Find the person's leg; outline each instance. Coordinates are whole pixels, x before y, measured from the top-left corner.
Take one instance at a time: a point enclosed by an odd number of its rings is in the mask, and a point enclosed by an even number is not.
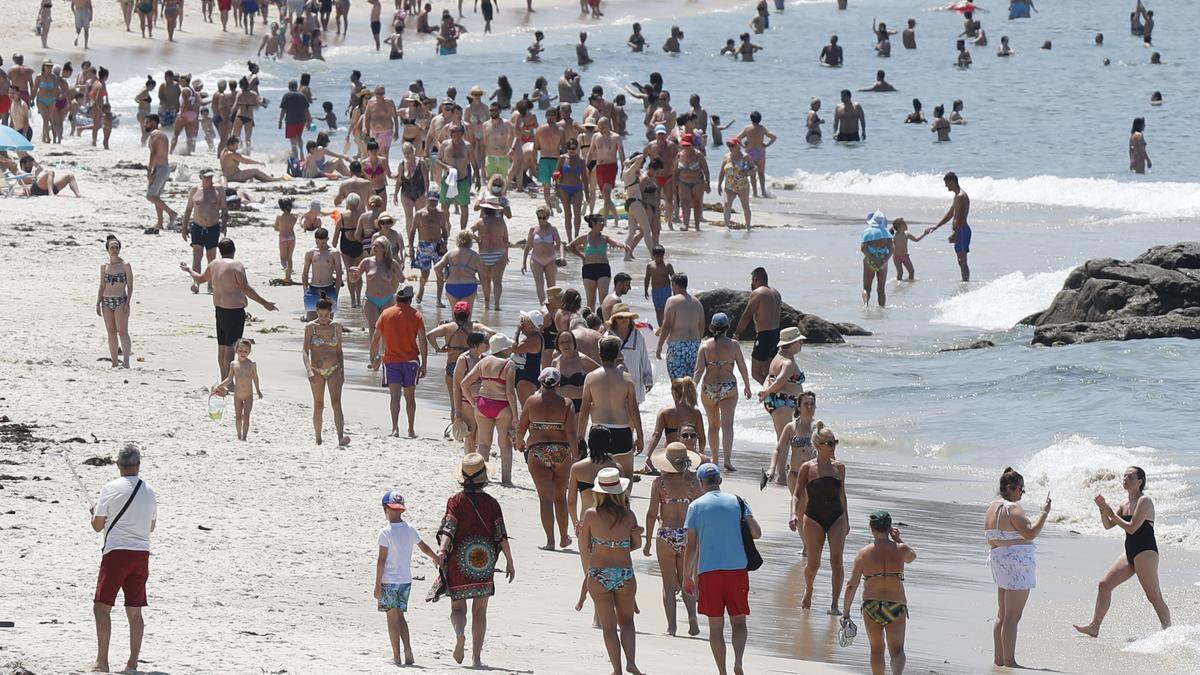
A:
[[[700,397],[704,410],[707,421],[707,440],[709,445],[712,463],[717,463],[719,457],[721,422],[721,414],[719,404],[715,404],[706,396],[702,394]]]
[[[847,514],[843,514],[832,526],[827,534],[829,546],[829,561],[831,570],[832,592],[832,601],[830,615],[840,615],[839,602],[844,576],[844,569],[843,558],[846,536],[849,528]]]
[[[616,604],[614,594],[605,590],[595,579],[587,578],[588,587],[602,631],[603,640],[612,668],[612,675],[622,675],[621,643],[618,633],[618,622]]]
[[[531,265],[530,265],[535,286],[535,291],[539,303],[545,304],[545,268],[535,260],[531,260]]]
[[[508,432],[513,426],[513,416],[515,411],[510,407],[506,406],[504,410],[496,418],[497,433],[497,441],[501,454],[501,486],[512,487],[512,475],[513,449],[512,440]]]
[[[561,548],[565,548],[571,545],[572,540],[568,533],[569,516],[567,496],[571,485],[570,475],[573,456],[570,456],[558,463],[553,470],[553,498],[554,514],[560,537],[559,543]]]
[[[129,656],[126,667],[126,672],[133,672],[137,670],[137,666],[144,635],[145,626],[141,607],[126,607],[125,609],[129,626],[129,633],[130,649]]]
[[[241,421],[239,429],[240,439],[244,441],[248,439],[248,433],[250,426],[250,421],[253,405],[253,396],[249,396],[241,403],[242,411]]]
[[[585,289],[586,305],[589,309],[595,310],[597,299],[597,282],[594,280],[584,279],[583,284]]]
[[[191,244],[192,258],[192,270],[199,275],[202,271],[201,264],[204,258],[205,250],[203,244]],[[199,289],[198,285],[193,282],[191,289],[193,293],[198,293]],[[190,228],[191,223],[183,225]]]
[[[724,641],[724,615],[716,617],[708,616],[709,634],[708,638],[711,651],[717,667],[718,675],[727,675],[726,664],[726,645]]]
[[[218,345],[218,358],[222,380],[228,377],[230,364],[235,354],[234,345]]]
[[[474,598],[471,605],[472,620],[472,650],[473,666],[478,667],[482,666],[481,654],[486,633],[488,597]]]
[[[474,452],[476,448],[476,440],[478,425],[476,418],[474,406],[466,402],[462,402],[458,408],[458,416],[467,424],[467,433],[463,440],[464,454]]]
[[[734,199],[738,197],[738,194],[728,190],[727,189],[724,193],[723,220],[723,223],[726,229],[730,229],[732,210],[732,204]]]
[[[736,390],[719,403],[721,436],[720,441],[720,446],[725,468],[732,471],[736,470],[731,461],[733,441],[735,411],[738,398]],[[709,438],[714,448],[712,455],[716,456],[717,440]]]
[[[507,258],[501,258],[492,268],[492,292],[493,308],[498,311],[501,309],[501,298],[503,290],[503,272],[507,265]]]
[[[812,599],[814,582],[820,566],[821,556],[825,543],[826,533],[816,521],[804,515],[801,519],[805,548],[808,552],[804,574],[805,580],[805,592],[802,600],[801,607],[806,609],[810,608]],[[804,489],[801,485],[796,489]]]
[[[131,340],[128,327],[131,309],[129,303],[127,302],[114,313],[117,335],[119,339],[122,357],[122,364],[124,368],[130,368],[131,346]]]
[[[112,369],[118,367],[118,354],[119,342],[116,312],[101,307],[101,313],[106,329]]]
[[[493,435],[493,431],[497,428],[499,422],[476,410],[475,418],[477,422],[477,428],[475,439],[474,451],[482,455],[486,461],[490,461],[490,454]]]
[[[539,461],[530,456],[527,462],[527,467],[534,483],[538,498],[540,519],[545,536],[545,545],[538,547],[542,550],[555,550],[554,529],[554,480],[553,471],[547,468]]]
[[[876,272],[876,282],[877,300],[880,307],[886,306],[886,292],[885,288],[887,279],[888,269],[886,261],[884,265],[880,270]]]
[[[1137,574],[1139,582],[1148,600],[1152,605],[1160,621],[1160,625],[1165,629],[1171,626],[1170,612],[1162,595],[1158,576],[1159,555],[1157,551],[1143,551],[1135,557],[1133,566]]]
[[[1003,651],[1003,621],[1005,610],[1006,591],[998,586],[997,591],[998,610],[993,626],[994,665],[998,667],[1002,667],[1004,662]]]
[[[621,588],[613,594],[615,602],[617,624],[619,628],[619,641],[624,654],[626,667],[625,671],[634,675],[641,675],[641,671],[636,667],[636,631],[635,624],[636,602],[636,579],[631,579]]]
[[[957,254],[958,262],[961,274],[961,280],[964,282],[969,282],[970,278],[970,271],[968,261],[968,252],[961,252]]]
[[[744,190],[743,192],[739,193],[739,199],[741,203],[744,215],[746,229],[748,233],[752,227],[752,214],[749,196]]]
[[[313,412],[312,419],[316,444],[320,445],[322,442],[322,429],[323,417],[324,395],[326,384],[325,379],[318,375],[314,375],[309,381],[313,399]]]
[[[1029,590],[1008,590],[1006,593],[1002,631],[1002,643],[1004,659],[1004,666],[1011,667],[1020,667],[1015,658],[1015,653],[1019,621],[1022,617],[1024,608],[1029,596]]]
[[[677,554],[672,550],[674,563],[673,568],[674,578],[681,595],[687,613],[689,626],[687,635],[695,637],[701,631],[698,624],[697,601],[695,593],[690,594],[682,590],[682,580],[687,576],[686,563],[686,557],[681,554]]]
[[[1135,572],[1135,567],[1129,564],[1124,554],[1121,554],[1114,562],[1098,583],[1097,594],[1092,620],[1089,624],[1081,625],[1075,625],[1076,630],[1093,637],[1097,636],[1101,625],[1109,609],[1113,590],[1133,576]]]
[[[401,399],[403,395],[403,388],[399,382],[392,383],[389,378],[390,409],[392,428],[390,434],[393,437],[399,437],[399,429],[398,425]]]
[[[731,632],[731,642],[734,652],[734,671],[735,675],[742,675],[742,666],[744,653],[748,638],[748,630],[747,626],[746,615],[730,616]]]
[[[455,637],[455,646],[452,653],[452,656],[455,662],[461,664],[464,658],[466,618],[466,600],[452,600],[450,618]]]
[[[604,276],[596,281],[596,299],[598,303],[603,301],[604,298],[609,294],[611,279],[609,276]]]
[[[872,675],[885,675],[886,669],[885,652],[886,648],[884,628],[864,614],[862,618],[864,628],[868,635],[870,650],[870,667]]]
[[[404,387],[403,391],[406,405],[406,415],[408,423],[408,427],[407,434],[409,438],[416,438],[415,425],[416,406],[415,391],[415,384],[412,386]]]
[[[700,232],[700,226],[703,220],[703,211],[705,190],[707,183],[702,182],[695,185],[691,188],[692,195],[691,199],[694,212],[694,218],[696,230]]]
[[[94,602],[93,611],[96,623],[97,643],[97,656],[92,670],[102,672],[108,672],[109,668],[108,663],[111,632],[111,605]]]
[[[676,597],[680,589],[678,558],[670,544],[660,538],[656,542],[656,554],[661,574],[662,586],[662,600],[667,622],[667,635],[676,636],[677,626],[677,601]],[[653,536],[653,532],[647,532],[644,536]]]
[[[862,291],[861,298],[864,306],[869,304],[874,277],[874,272],[868,264],[865,257],[862,262]]]
[[[906,663],[906,655],[904,647],[907,617],[900,617],[885,628],[886,639],[891,668],[893,675],[902,675]]]

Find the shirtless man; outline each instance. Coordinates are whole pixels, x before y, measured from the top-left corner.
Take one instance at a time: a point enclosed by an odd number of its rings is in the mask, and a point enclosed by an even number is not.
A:
[[[318,227],[314,233],[315,247],[305,254],[302,276],[303,300],[306,313],[306,321],[314,321],[317,315],[316,310],[317,304],[323,297],[333,303],[333,312],[336,312],[338,293],[342,285],[343,269],[341,255],[329,246],[329,232],[325,227]]]
[[[170,142],[166,133],[158,127],[160,119],[157,114],[151,113],[145,117],[144,128],[148,135],[147,143],[149,148],[147,200],[156,207],[157,219],[156,230],[162,230],[164,212],[169,213],[168,224],[173,223],[179,214],[169,207],[160,197],[170,176],[171,169],[168,163]],[[226,362],[232,360],[232,342],[228,358]]]
[[[180,228],[182,238],[186,241],[190,240],[192,251],[192,270],[197,273],[201,273],[201,260],[206,257],[209,264],[215,259],[217,246],[226,229],[228,213],[224,190],[214,186],[212,170],[206,169],[200,172],[200,185],[191,190],[183,217],[183,222],[189,226]],[[198,293],[198,286],[191,286],[192,293]],[[207,290],[212,293],[211,282]]]
[[[620,272],[613,277],[613,291],[601,301],[601,311],[602,317],[606,319],[611,317],[613,307],[622,301],[622,297],[630,291],[632,286],[632,278],[628,273]]]
[[[489,120],[482,125],[483,135],[482,140],[484,159],[484,176],[489,178],[494,175],[504,175],[510,186],[515,186],[515,177],[511,175],[515,150],[514,146],[517,136],[516,127],[508,120],[503,118],[501,109],[498,103],[492,103],[488,110]]]
[[[897,91],[895,87],[885,80],[885,70],[877,70],[875,83],[867,87],[859,89],[860,92],[877,92],[884,93]]]
[[[688,293],[688,278],[686,273],[678,273],[671,278],[672,296],[666,303],[656,351],[656,358],[662,360],[662,351],[665,343],[667,347],[667,367],[670,380],[694,374],[696,357],[705,327],[704,308],[696,298]]]
[[[619,224],[619,217],[612,199],[612,192],[616,182],[620,167],[624,165],[626,160],[621,136],[613,131],[610,118],[601,116],[597,122],[597,129],[593,135],[585,162],[588,166],[593,166],[596,185],[603,199],[602,215],[606,218],[611,214],[614,228]]]
[[[444,382],[448,393],[453,400],[453,379],[455,367],[458,357],[468,350],[468,335],[473,332],[481,332],[489,338],[497,331],[481,323],[472,321],[471,305],[465,301],[459,301],[453,306],[452,321],[441,324],[426,332],[426,337],[434,352],[446,354],[446,364],[444,372]],[[455,421],[458,411],[458,405],[451,405],[451,422]]]
[[[393,100],[385,96],[385,88],[381,85],[374,88],[374,94],[368,102],[364,114],[366,118],[366,127],[370,135],[379,145],[380,151],[386,160],[388,156],[391,144],[398,134],[397,110]]]
[[[8,125],[15,129],[27,139],[31,139],[33,134],[31,122],[31,112],[26,102],[20,97],[20,93],[18,89],[14,87],[10,87],[6,100],[9,102]]]
[[[363,175],[361,163],[357,160],[352,160],[349,165],[351,176],[341,183],[334,202],[335,206],[340,206],[351,193],[358,195],[363,206],[369,204],[370,197],[375,195],[374,189],[370,180]]]
[[[173,71],[167,70],[164,74],[164,78],[157,91],[159,103],[159,114],[164,120],[164,126],[172,126],[178,115],[180,104],[180,87]]]
[[[601,339],[599,344],[600,368],[588,373],[584,381],[581,406],[578,416],[577,428],[580,442],[585,439],[589,430],[588,422],[607,427],[611,434],[611,455],[625,477],[633,477],[633,455],[643,452],[643,433],[634,382],[628,373],[621,369],[616,362],[621,352],[621,339],[611,335]]]
[[[763,197],[770,197],[766,190],[765,175],[765,167],[766,149],[775,143],[777,138],[770,130],[761,124],[762,117],[760,111],[753,111],[750,116],[750,123],[739,133],[738,137],[747,155],[754,163],[757,170],[751,181],[754,196],[758,197],[760,190]]]
[[[409,257],[414,268],[420,270],[420,281],[416,298],[418,304],[422,303],[425,290],[432,267],[442,257],[438,249],[448,241],[449,229],[446,217],[439,210],[438,194],[434,191],[428,197],[424,208],[415,212],[408,231]],[[440,274],[436,276],[436,300],[439,308],[444,306],[442,302],[443,278]]]
[[[557,85],[558,89],[558,98],[560,103],[578,103],[580,100],[580,77],[572,68],[566,68],[563,75],[558,81]]]
[[[771,363],[778,350],[782,301],[779,291],[769,286],[767,271],[762,267],[756,267],[751,274],[751,285],[752,291],[733,334],[735,341],[741,335],[752,319],[757,333],[752,354],[752,376],[760,385],[764,382]]]
[[[446,209],[443,218],[448,230],[449,214],[449,204],[456,204],[459,208],[459,220],[460,230],[465,230],[467,226],[472,185],[480,186],[479,168],[474,163],[475,154],[466,139],[462,125],[455,124],[449,128],[449,139],[442,142],[440,146],[437,161],[445,173],[440,180],[439,200]],[[448,181],[453,169],[456,182],[456,195],[450,196]]]
[[[597,315],[591,314],[588,319],[577,316],[572,319],[570,325],[570,331],[576,340],[577,350],[595,361],[600,362],[599,343],[603,336],[598,329],[604,323]]]
[[[901,33],[902,44],[905,49],[916,49],[915,30],[916,20],[911,18],[907,20],[907,26]]]
[[[841,91],[841,101],[836,108],[833,124],[833,131],[836,142],[852,142],[866,139],[866,125],[865,114],[860,104],[852,101],[852,94],[850,90],[845,89]],[[859,131],[861,126],[861,136]]]
[[[76,35],[74,45],[77,47],[79,43],[80,32],[83,36],[85,51],[89,45],[90,25],[93,18],[93,11],[92,0],[71,0],[71,6],[74,14]]]
[[[544,200],[548,207],[557,211],[557,203],[553,196],[553,174],[557,167],[564,136],[562,128],[558,124],[559,118],[558,109],[552,108],[546,111],[546,123],[538,127],[534,133],[535,150],[540,154],[537,166],[537,175],[538,181],[542,188]]]
[[[972,231],[968,223],[970,200],[966,192],[961,189],[957,175],[953,172],[947,172],[944,177],[944,183],[947,189],[955,195],[950,208],[943,218],[934,226],[927,228],[923,236],[927,235],[939,228],[947,222],[952,221],[952,233],[948,240],[954,247],[963,282],[969,282],[970,272],[968,262]]]
[[[194,286],[204,283],[211,283],[213,303],[215,307],[216,335],[218,345],[217,356],[221,381],[228,377],[229,364],[233,361],[235,344],[242,338],[246,319],[247,298],[252,299],[269,311],[276,311],[276,306],[262,297],[249,285],[245,268],[241,263],[234,260],[235,250],[234,242],[230,239],[222,239],[218,245],[220,259],[212,261],[201,274],[191,270],[185,261],[180,263],[180,268],[191,277]]]
[[[14,65],[9,68],[8,73],[9,86],[17,91],[20,99],[27,105],[31,102],[32,83],[34,79],[34,72],[32,68],[24,65],[24,56],[21,54],[14,54],[12,58]]]
[[[838,37],[834,35],[830,37],[830,43],[823,47],[819,56],[819,61],[821,65],[832,67],[841,67],[843,64],[843,52],[842,47],[838,45]]]

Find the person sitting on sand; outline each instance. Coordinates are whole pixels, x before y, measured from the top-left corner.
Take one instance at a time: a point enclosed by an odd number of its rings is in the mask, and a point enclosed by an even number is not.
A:
[[[373,596],[377,601],[377,611],[385,612],[393,660],[396,665],[414,665],[415,661],[411,646],[409,628],[405,617],[408,607],[413,578],[411,567],[412,551],[415,546],[439,568],[443,563],[443,557],[422,540],[418,531],[402,518],[407,505],[403,496],[397,490],[389,490],[382,496],[382,504],[388,525],[380,529],[377,539],[378,548]],[[401,642],[403,647],[403,661],[401,654]]]
[[[916,553],[902,541],[898,530],[892,526],[892,516],[886,511],[876,511],[869,516],[868,523],[874,541],[857,552],[845,591],[842,626],[849,625],[851,608],[861,579],[863,586],[862,616],[870,643],[872,673],[885,673],[885,648],[891,658],[891,673],[902,673],[905,665],[904,641],[908,614],[904,582],[904,566],[916,561]]]
[[[40,164],[36,163],[32,156],[27,155],[18,161],[21,171],[31,175],[20,180],[25,187],[29,196],[44,196],[57,195],[68,186],[76,197],[81,197],[77,182],[73,173],[66,172],[57,174],[52,170],[43,168]]]
[[[258,375],[257,364],[249,358],[252,345],[250,340],[242,338],[235,345],[235,353],[237,358],[230,363],[227,377],[213,387],[213,392],[223,397],[228,387],[233,386],[234,392],[235,428],[239,441],[247,441],[250,418],[255,391],[259,399],[263,398]]]
[[[249,158],[239,153],[240,142],[237,137],[232,137],[227,140],[226,146],[221,152],[219,161],[223,175],[228,182],[248,182],[252,181],[267,182],[273,182],[279,180],[257,169],[242,169],[240,164],[263,165],[263,163]]]

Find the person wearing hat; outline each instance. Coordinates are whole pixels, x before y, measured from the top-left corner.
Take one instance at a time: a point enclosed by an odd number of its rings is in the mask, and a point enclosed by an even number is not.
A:
[[[749,504],[739,497],[721,490],[722,476],[717,464],[705,463],[698,467],[697,474],[703,494],[688,505],[684,526],[688,530],[685,556],[683,592],[696,595],[698,612],[708,617],[709,643],[719,672],[725,672],[726,650],[724,640],[724,615],[728,614],[732,629],[731,638],[734,654],[734,672],[741,672],[743,657],[748,636],[747,617],[750,611],[748,597],[749,591],[748,560],[741,542],[743,522],[753,539],[760,539],[762,531],[753,514]]]
[[[377,321],[375,332],[371,339],[369,351],[372,368],[378,368],[381,361],[384,368],[383,384],[389,388],[392,428],[390,436],[400,437],[398,423],[401,395],[404,399],[408,423],[407,436],[416,439],[415,422],[416,409],[415,386],[427,374],[428,342],[421,312],[412,307],[414,291],[411,285],[403,284],[395,294],[396,303],[381,312]]]
[[[407,611],[413,578],[411,568],[412,550],[417,548],[439,568],[443,562],[442,557],[423,541],[418,531],[402,518],[406,508],[405,498],[395,489],[386,491],[382,498],[382,505],[388,525],[381,528],[377,537],[378,549],[373,596],[377,601],[377,610],[386,613],[389,637],[395,665],[413,665],[415,661],[409,637],[410,633],[405,617]]]
[[[557,229],[549,221],[551,212],[548,206],[540,205],[536,208],[537,225],[529,229],[526,237],[521,271],[523,275],[529,269],[530,257],[534,263],[532,269],[536,292],[539,302],[547,303],[547,287],[556,287],[558,261],[564,258],[564,243]],[[553,345],[547,345],[548,350]],[[562,291],[558,289],[560,297]]]
[[[323,227],[318,227],[314,233],[315,246],[305,253],[301,276],[303,299],[308,321],[316,320],[316,302],[322,298],[327,298],[333,303],[335,313],[339,291],[343,282],[343,272],[341,256],[329,246],[329,232]]]
[[[648,345],[644,336],[638,328],[636,322],[640,316],[623,303],[617,303],[611,307],[607,323],[609,334],[618,337],[621,341],[621,360],[633,383],[638,406],[645,400],[646,395],[654,386],[653,368],[650,358]]]
[[[644,532],[656,532],[657,540],[656,552],[663,583],[662,595],[669,635],[676,634],[676,597],[687,574],[684,567],[687,530],[684,526],[688,505],[702,494],[695,470],[704,462],[700,454],[688,450],[684,443],[674,442],[650,454],[650,462],[660,474],[652,483]],[[688,635],[699,635],[695,595],[684,593],[683,599],[689,622]],[[643,550],[644,557],[650,555],[652,537],[647,537]],[[655,531],[654,526],[659,520],[662,526]]]
[[[696,136],[691,133],[684,133],[680,139],[680,149],[677,155],[677,176],[680,205],[683,216],[683,228],[686,232],[693,214],[697,232],[703,219],[703,203],[704,195],[711,191],[708,164],[701,149],[695,146],[702,146],[702,141],[696,141]]]
[[[516,435],[517,449],[524,453],[528,470],[537,490],[542,527],[547,538],[543,550],[555,550],[554,526],[557,522],[559,538],[558,546],[565,548],[573,543],[567,529],[568,523],[567,498],[571,468],[575,457],[576,417],[572,406],[558,391],[563,376],[557,368],[549,367],[542,370],[538,377],[540,389],[528,397],[522,407]]]
[[[643,450],[643,433],[635,389],[635,384],[629,375],[618,367],[616,362],[621,352],[621,343],[619,338],[609,335],[599,339],[599,349],[602,367],[588,374],[584,381],[583,394],[577,429],[581,436],[590,421],[594,424],[607,427],[612,437],[611,454],[627,477],[633,475],[633,454]]]
[[[538,310],[521,312],[515,339],[517,343],[512,351],[518,362],[516,378],[516,390],[519,401],[523,407],[526,400],[539,388],[539,376],[542,370],[542,356],[544,347],[542,333],[546,317]]]
[[[784,426],[790,421],[798,405],[799,396],[803,393],[805,375],[794,359],[800,351],[805,337],[796,326],[781,329],[777,353],[770,363],[764,383],[764,387],[758,394],[758,399],[771,417],[774,424],[776,437],[780,435]]]
[[[199,185],[190,190],[182,221],[188,226],[180,229],[181,237],[186,241],[190,240],[192,252],[192,270],[199,274],[202,270],[202,262],[206,261],[210,264],[216,257],[216,250],[218,243],[225,231],[228,215],[227,204],[222,190],[214,185],[212,169],[201,170]],[[192,293],[198,292],[198,287],[193,284]]]
[[[397,265],[404,269],[404,251],[403,247],[404,241],[403,236],[395,228],[396,222],[394,216],[387,212],[382,212],[375,218],[374,225],[378,228],[367,237],[366,232],[366,222],[360,218],[360,227],[358,231],[364,238],[364,242],[372,242],[378,239],[386,239],[390,246],[390,254]],[[371,247],[367,244],[367,252],[369,253]]]
[[[451,623],[456,637],[452,655],[456,663],[462,663],[465,657],[465,637],[467,621],[467,601],[471,600],[472,666],[482,667],[481,655],[485,636],[489,598],[495,594],[494,575],[500,552],[506,557],[505,577],[510,584],[515,577],[515,566],[500,504],[483,490],[489,481],[485,455],[473,452],[464,456],[454,473],[463,489],[449,498],[437,537],[439,544],[439,555],[443,561],[444,589],[439,589],[438,595],[443,593],[451,599]]]
[[[750,202],[751,182],[756,170],[754,163],[743,151],[740,140],[735,137],[727,142],[728,151],[722,161],[717,178],[717,193],[724,196],[723,219],[726,230],[731,228],[732,205],[735,199],[739,200],[747,232],[751,229],[752,214]]]
[[[765,268],[760,266],[751,271],[750,280],[751,292],[746,305],[732,334],[735,339],[743,334],[752,320],[756,335],[753,349],[751,354],[752,360],[751,371],[755,381],[761,384],[765,381],[772,361],[778,352],[780,333],[781,314],[783,302],[780,291],[769,286],[769,277]]]
[[[485,307],[492,307],[498,311],[501,307],[500,302],[503,289],[503,273],[508,261],[508,250],[510,246],[509,231],[503,215],[505,205],[499,197],[490,195],[479,203],[480,217],[471,229],[476,232],[479,242],[479,258],[481,265],[480,270]]]
[[[586,570],[586,585],[595,605],[613,673],[641,673],[635,664],[636,642],[635,616],[636,610],[636,581],[632,560],[632,551],[642,547],[642,530],[633,511],[628,506],[629,478],[623,477],[617,468],[604,468],[598,472],[591,490],[596,505],[586,511],[580,525],[580,554]],[[629,659],[622,668],[622,653]]]
[[[818,419],[811,438],[817,456],[799,467],[792,502],[792,513],[788,527],[803,536],[806,551],[805,586],[802,607],[807,608],[811,606],[815,579],[819,571],[823,549],[828,541],[832,587],[831,614],[840,614],[838,602],[844,576],[843,557],[845,542],[849,528],[847,498],[845,488],[846,466],[834,456],[839,440],[831,429]]]
[[[873,541],[857,552],[845,590],[841,622],[845,624],[849,622],[851,608],[861,579],[863,587],[862,617],[870,643],[872,672],[885,673],[885,653],[891,657],[891,673],[902,673],[905,663],[904,641],[908,615],[904,581],[904,567],[916,561],[917,555],[913,549],[902,541],[899,531],[894,527],[891,515],[886,511],[880,510],[871,514],[868,521]]]
[[[735,372],[740,373],[743,384],[742,392],[747,400],[751,398],[750,377],[739,344],[727,335],[731,326],[729,318],[723,311],[712,314],[709,324],[710,336],[702,342],[697,355],[697,362],[694,379],[700,383],[701,398],[708,421],[708,439],[711,444],[714,464],[720,450],[726,470],[735,470],[731,462],[735,411],[738,398],[737,378]]]
[[[506,335],[497,333],[489,338],[489,353],[465,376],[460,384],[460,389],[471,390],[479,382],[479,394],[475,398],[475,417],[478,427],[476,438],[476,452],[489,457],[493,436],[495,436],[501,452],[501,484],[506,487],[512,487],[512,446],[511,435],[518,410],[516,394],[516,366],[510,358],[514,344]]]
[[[886,306],[886,286],[889,264],[893,250],[893,236],[888,227],[888,222],[882,211],[875,211],[869,217],[861,238],[860,250],[863,256],[863,285],[862,298],[864,306],[869,305],[872,286],[877,287],[877,302],[880,307]]]

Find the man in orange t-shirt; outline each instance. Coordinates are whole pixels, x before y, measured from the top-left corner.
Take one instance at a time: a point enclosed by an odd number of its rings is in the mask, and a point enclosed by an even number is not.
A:
[[[370,346],[371,362],[373,367],[377,367],[381,358],[384,366],[384,377],[383,384],[389,388],[392,426],[391,436],[399,437],[398,421],[401,393],[405,400],[408,423],[408,437],[415,438],[414,420],[416,411],[415,388],[418,381],[426,376],[428,346],[422,314],[410,305],[414,294],[413,286],[406,284],[397,291],[395,304],[382,312],[379,316]]]

